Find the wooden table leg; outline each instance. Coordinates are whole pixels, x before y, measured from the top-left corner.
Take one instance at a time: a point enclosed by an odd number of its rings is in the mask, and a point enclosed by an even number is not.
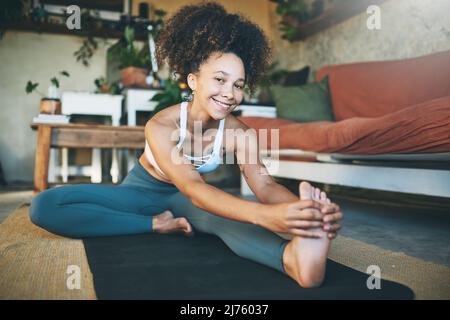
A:
[[[34,183],[34,189],[35,193],[43,191],[48,188],[48,177],[49,157],[50,153],[51,133],[51,126],[39,125],[38,130],[38,136],[35,157]]]

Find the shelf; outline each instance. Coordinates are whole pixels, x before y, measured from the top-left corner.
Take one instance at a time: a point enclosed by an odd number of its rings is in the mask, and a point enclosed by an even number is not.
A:
[[[85,31],[81,30],[69,30],[66,25],[62,24],[50,23],[41,23],[30,21],[21,21],[23,22],[8,24],[6,27],[7,30],[11,30],[33,32],[41,34],[42,33],[56,34],[86,37],[89,34]],[[104,28],[100,28],[90,33],[93,37],[114,38],[118,39],[123,36],[123,32],[112,29]],[[136,34],[136,41],[144,41],[147,39],[145,35],[140,34]]]
[[[66,7],[75,4],[84,9],[103,10],[108,11],[119,12],[123,11],[124,4],[124,0],[79,0],[75,1],[71,0],[41,0],[40,3],[46,4]]]
[[[378,5],[384,2],[386,0],[346,0],[348,1],[339,2],[316,18],[298,26],[298,34],[290,41],[295,41],[302,40],[330,27],[346,20],[349,18],[366,11],[369,5]],[[283,39],[287,39],[284,36]]]

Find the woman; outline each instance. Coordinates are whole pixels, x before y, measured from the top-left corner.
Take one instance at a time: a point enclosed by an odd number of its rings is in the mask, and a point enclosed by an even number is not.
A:
[[[32,222],[54,233],[74,238],[154,232],[182,232],[191,236],[194,230],[217,235],[238,255],[274,268],[288,275],[303,287],[314,287],[322,284],[330,240],[336,236],[342,215],[337,205],[331,204],[325,193],[304,182],[299,185],[300,199],[270,177],[257,156],[254,164],[244,160],[252,155],[251,146],[257,145],[256,135],[230,113],[243,101],[244,85],[254,89],[255,83],[268,64],[270,52],[265,36],[258,27],[241,16],[227,13],[220,5],[209,3],[182,7],[168,22],[157,42],[157,57],[160,64],[167,58],[170,69],[185,79],[193,94],[192,100],[165,109],[156,114],[145,126],[146,147],[144,153],[120,186],[86,185],[66,186],[45,191],[33,199],[30,213]],[[230,152],[236,154],[240,169],[260,202],[250,202],[231,195],[205,182],[200,174],[213,171],[222,161],[223,155]],[[290,234],[293,240],[288,241],[278,236],[275,232]],[[244,143],[244,135],[250,137],[250,143]],[[194,152],[187,151],[194,143]],[[224,132],[236,132],[231,137]]]

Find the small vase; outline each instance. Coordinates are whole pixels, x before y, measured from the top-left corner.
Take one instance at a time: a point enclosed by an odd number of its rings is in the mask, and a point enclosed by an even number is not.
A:
[[[58,99],[43,98],[40,102],[40,113],[45,114],[61,114],[61,101]]]

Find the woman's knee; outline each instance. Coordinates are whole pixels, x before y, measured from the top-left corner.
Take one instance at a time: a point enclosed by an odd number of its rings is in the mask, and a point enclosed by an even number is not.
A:
[[[50,225],[53,218],[56,213],[58,192],[55,193],[56,189],[50,189],[36,195],[32,200],[31,203],[29,215],[32,222],[34,224],[45,229]]]

